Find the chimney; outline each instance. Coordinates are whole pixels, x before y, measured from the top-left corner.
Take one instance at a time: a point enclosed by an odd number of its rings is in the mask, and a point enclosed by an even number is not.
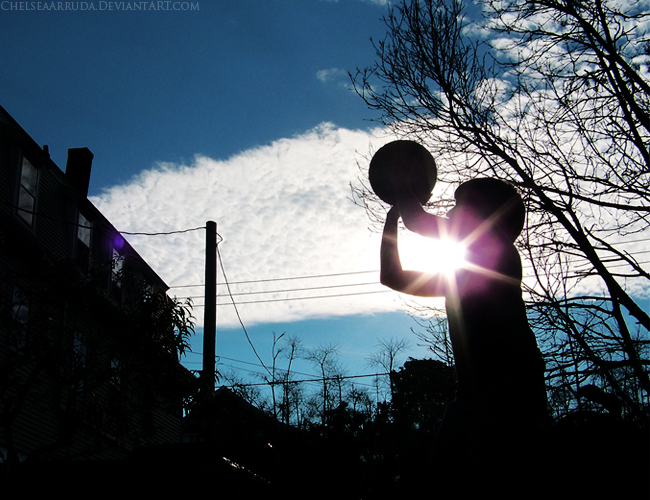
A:
[[[66,169],[65,173],[68,180],[79,194],[87,198],[92,162],[94,155],[87,147],[82,148],[72,148],[68,149],[68,155]]]

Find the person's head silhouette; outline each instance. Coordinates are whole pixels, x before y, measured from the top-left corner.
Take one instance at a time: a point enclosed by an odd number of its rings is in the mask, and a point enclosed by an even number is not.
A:
[[[473,232],[490,233],[492,238],[496,237],[504,243],[513,243],[524,227],[525,209],[522,199],[517,190],[513,185],[502,180],[490,178],[478,178],[465,182],[458,187],[455,193],[456,205],[447,215],[452,225],[452,234],[457,238],[465,238]],[[480,239],[480,234],[475,237]]]

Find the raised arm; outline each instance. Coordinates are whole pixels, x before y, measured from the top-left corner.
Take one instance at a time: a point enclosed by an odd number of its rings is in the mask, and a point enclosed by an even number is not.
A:
[[[447,219],[430,214],[425,211],[413,191],[410,190],[406,192],[395,192],[395,199],[398,210],[407,229],[422,236],[436,238],[444,236],[446,231]]]
[[[399,256],[397,236],[400,213],[396,206],[390,209],[387,215],[382,238],[380,254],[380,280],[382,284],[394,290],[412,295],[432,297],[445,295],[446,281],[442,273],[430,274],[414,271],[403,270]]]

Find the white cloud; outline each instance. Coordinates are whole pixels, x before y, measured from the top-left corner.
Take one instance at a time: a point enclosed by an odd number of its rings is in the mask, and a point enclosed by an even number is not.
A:
[[[350,87],[350,83],[347,71],[339,68],[330,68],[317,71],[316,76],[318,80],[325,84],[329,84],[333,83],[346,88]]]
[[[360,175],[358,164],[367,164],[370,154],[392,139],[380,130],[371,132],[348,130],[325,124],[294,138],[282,139],[222,161],[198,155],[190,165],[162,163],[156,169],[146,170],[127,184],[111,188],[91,200],[119,230],[135,232],[167,232],[204,226],[206,221],[214,220],[223,239],[219,247],[229,282],[258,281],[254,283],[232,284],[234,296],[245,325],[293,321],[312,318],[393,311],[404,308],[404,299],[380,286],[377,273],[346,274],[379,269],[379,234],[369,232],[366,212],[352,203],[349,185]],[[199,285],[204,282],[205,232],[201,230],[164,236],[128,236],[129,241],[158,274],[170,285]],[[235,327],[239,322],[228,297],[219,297],[218,325]],[[203,286],[171,289],[170,294],[179,296],[192,295],[196,305],[203,305]],[[595,279],[581,281],[573,292],[598,292],[600,283]],[[639,297],[647,297],[648,288],[632,280],[625,285]],[[624,247],[632,253],[643,250],[644,241]],[[439,299],[417,299],[417,303],[442,305]],[[335,298],[283,300],[324,295],[339,295]],[[200,326],[204,308],[196,307],[194,313]],[[308,279],[275,280],[317,275],[328,276]],[[278,290],[294,291],[259,294],[247,293]],[[219,285],[218,294],[227,294],[226,286]],[[524,262],[525,274],[530,274],[530,263]],[[225,281],[219,269],[219,282]]]
[[[232,282],[357,272],[378,269],[379,235],[369,231],[365,211],[351,203],[349,184],[359,176],[358,162],[365,162],[364,157],[390,139],[379,133],[346,130],[325,124],[307,133],[244,152],[223,162],[198,155],[190,165],[162,164],[154,170],[147,170],[127,184],[111,188],[92,200],[119,230],[137,232],[166,232],[203,226],[207,220],[215,220],[223,240],[219,246],[228,280]],[[204,282],[205,231],[160,236],[127,236],[140,254],[169,285],[195,285]],[[245,324],[286,321],[325,316],[396,310],[402,303],[392,292],[334,298],[241,304],[239,310]],[[240,302],[320,295],[384,291],[375,273],[303,280],[275,281],[232,286],[233,293],[328,286],[338,288],[260,295],[237,295],[235,301]],[[231,305],[218,308],[218,325],[231,326],[238,324]],[[170,294],[203,296],[202,287],[172,289]],[[203,307],[196,307],[195,316],[202,323]],[[374,283],[366,286],[339,287],[350,283]],[[218,294],[226,293],[226,286],[218,286]],[[228,298],[220,298],[218,303],[230,303]],[[203,304],[203,298],[196,298],[195,304]]]

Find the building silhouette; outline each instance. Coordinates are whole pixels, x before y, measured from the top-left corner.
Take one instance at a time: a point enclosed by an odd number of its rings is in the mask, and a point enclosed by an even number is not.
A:
[[[160,373],[143,373],[156,362],[159,372],[183,372],[174,348],[161,348],[152,340],[151,329],[135,328],[138,320],[155,329],[155,321],[146,322],[153,307],[143,301],[163,298],[168,287],[99,210],[87,198],[93,155],[88,148],[69,149],[65,173],[50,159],[47,146],[40,147],[2,107],[0,109],[0,398],[0,470],[8,464],[57,459],[122,459],[139,446],[181,442],[182,401],[175,393],[156,386]]]

